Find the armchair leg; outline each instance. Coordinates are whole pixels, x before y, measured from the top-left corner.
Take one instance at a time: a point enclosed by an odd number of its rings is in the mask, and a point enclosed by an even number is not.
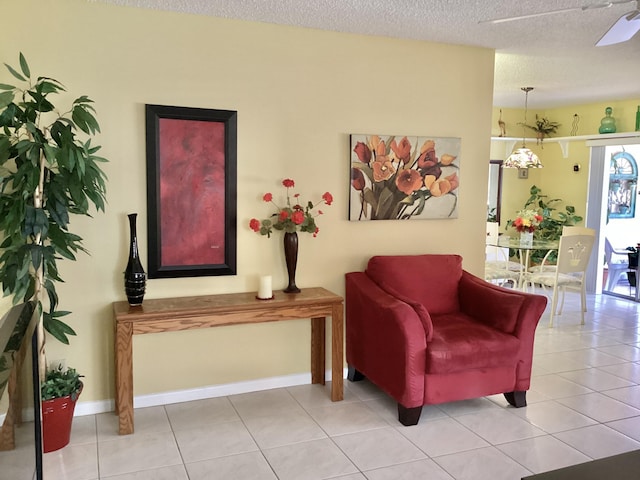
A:
[[[360,372],[350,365],[348,365],[348,373],[347,377],[349,381],[355,382],[360,381],[365,379],[365,376]]]
[[[416,407],[405,407],[398,402],[398,418],[401,424],[405,426],[412,426],[417,424],[419,420],[422,410],[422,406]]]
[[[517,408],[523,407],[527,406],[526,397],[526,391],[516,391],[504,393],[504,397],[505,397],[509,404]]]

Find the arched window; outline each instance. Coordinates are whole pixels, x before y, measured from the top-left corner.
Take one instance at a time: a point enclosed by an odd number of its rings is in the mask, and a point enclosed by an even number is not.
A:
[[[636,190],[638,175],[637,164],[635,158],[627,152],[617,152],[611,155],[608,201],[608,218],[633,218],[635,215]]]

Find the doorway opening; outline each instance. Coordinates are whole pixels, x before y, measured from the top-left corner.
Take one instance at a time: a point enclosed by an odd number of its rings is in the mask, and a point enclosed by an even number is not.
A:
[[[602,227],[600,231],[600,249],[602,256],[598,263],[602,270],[601,283],[602,293],[638,301],[638,283],[637,279],[638,259],[638,248],[640,244],[640,215],[636,209],[638,174],[638,161],[640,161],[640,145],[618,145],[604,147],[603,176],[603,185],[601,202],[603,217]]]

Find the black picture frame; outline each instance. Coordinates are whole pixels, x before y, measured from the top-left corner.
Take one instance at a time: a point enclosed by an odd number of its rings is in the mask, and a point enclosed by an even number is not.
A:
[[[148,278],[166,278],[236,275],[237,225],[237,111],[145,104],[146,128],[148,259]]]

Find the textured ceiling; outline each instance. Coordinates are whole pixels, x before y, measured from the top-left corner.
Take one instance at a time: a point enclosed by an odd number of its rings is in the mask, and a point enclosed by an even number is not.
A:
[[[497,24],[479,23],[484,20],[604,3],[602,0],[294,0],[92,0],[118,5],[306,27],[327,30],[487,47],[496,50],[494,105],[504,107],[522,107],[524,99],[521,87],[530,85],[536,89],[528,95],[531,108],[546,108],[563,105],[640,97],[640,33],[626,43],[604,47],[594,47],[597,41],[620,16],[637,8],[636,0],[620,4],[613,0],[609,8],[580,10]]]

